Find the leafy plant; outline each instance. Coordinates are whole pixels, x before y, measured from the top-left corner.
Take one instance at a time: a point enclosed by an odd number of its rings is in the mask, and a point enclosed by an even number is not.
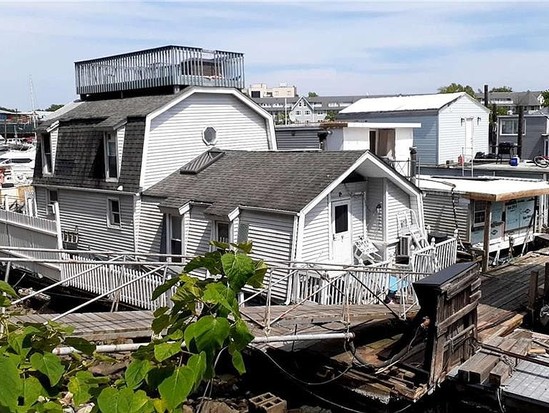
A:
[[[106,358],[95,353],[95,346],[84,339],[71,337],[72,328],[55,323],[18,325],[11,323],[7,315],[0,316],[0,412],[61,412],[69,390],[74,405],[94,403],[94,409],[106,413],[128,413],[173,412],[205,381],[214,377],[216,365],[222,353],[226,351],[230,356],[234,367],[240,374],[245,372],[242,352],[253,338],[240,314],[237,297],[245,285],[261,287],[267,267],[263,261],[253,260],[248,256],[252,247],[251,243],[230,244],[211,242],[217,250],[191,260],[185,267],[181,275],[167,281],[153,292],[152,301],[167,292],[172,291],[172,305],[155,310],[152,328],[157,338],[133,353],[131,362],[120,379],[114,381],[108,377],[94,375],[88,368]],[[17,293],[6,283],[0,281],[1,306],[7,307]],[[72,346],[81,352],[61,359],[52,352],[60,345]],[[198,270],[206,271],[208,276],[205,280],[188,275]]]

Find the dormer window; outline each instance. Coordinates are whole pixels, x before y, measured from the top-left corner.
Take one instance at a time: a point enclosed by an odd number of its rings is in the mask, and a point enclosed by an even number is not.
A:
[[[52,166],[52,153],[51,136],[48,132],[42,135],[42,154],[43,174],[52,174],[53,170]]]
[[[107,180],[116,180],[119,178],[118,173],[118,155],[116,137],[116,133],[105,132],[104,136],[105,158],[105,176]]]

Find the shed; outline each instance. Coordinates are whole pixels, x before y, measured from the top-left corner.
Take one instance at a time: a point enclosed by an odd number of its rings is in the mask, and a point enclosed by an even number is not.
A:
[[[458,161],[460,155],[466,160],[472,159],[477,152],[489,152],[489,140],[488,135],[490,110],[482,105],[475,99],[464,92],[457,93],[364,98],[344,109],[338,114],[337,119],[342,121],[373,122],[419,123],[422,127],[414,130],[414,145],[417,149],[419,163],[427,165],[435,165]]]
[[[448,234],[457,229],[463,242],[474,248],[479,248],[488,253],[497,253],[502,250],[525,244],[533,240],[535,233],[542,229],[538,213],[540,209],[544,210],[545,195],[549,194],[549,182],[541,180],[495,177],[477,177],[427,176],[423,175],[418,177],[417,184],[425,194],[424,203],[426,224],[437,232]]]

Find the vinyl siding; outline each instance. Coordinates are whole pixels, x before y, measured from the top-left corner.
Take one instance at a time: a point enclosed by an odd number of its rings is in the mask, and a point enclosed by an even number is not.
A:
[[[194,206],[191,209],[188,221],[184,227],[186,231],[184,236],[186,247],[186,253],[189,255],[201,255],[210,251],[209,243],[211,239],[211,220],[207,219],[204,214],[204,207]]]
[[[297,130],[293,131],[289,130],[276,130],[276,138],[278,150],[286,150],[309,149],[319,149],[320,145],[318,134],[319,129],[315,129],[313,130]]]
[[[240,215],[240,222],[249,224],[248,239],[253,242],[252,257],[263,259],[268,263],[273,262],[290,261],[294,217],[290,215],[270,214],[244,210]],[[288,282],[282,282],[273,286],[272,291],[272,297],[281,300],[285,300],[287,296]],[[273,283],[287,275],[287,270],[275,270],[272,274]]]
[[[386,181],[387,195],[387,205],[386,209],[387,215],[387,238],[386,242],[390,243],[398,241],[398,226],[397,217],[400,212],[404,212],[410,210],[410,200],[409,195],[390,181]]]
[[[58,193],[61,223],[62,229],[72,231],[77,228],[79,235],[79,249],[101,250],[134,251],[134,233],[133,196],[121,195],[115,196],[108,194],[84,191],[70,190],[59,188]],[[108,201],[109,197],[120,200],[121,226],[117,228],[107,226]],[[46,190],[42,188],[37,188],[37,194],[38,216],[45,217],[46,213]]]
[[[202,139],[204,128],[209,127],[215,128],[217,139],[215,146],[222,149],[257,150],[269,150],[268,133],[265,119],[232,95],[220,95],[196,93],[176,105],[152,120],[144,154],[145,164],[143,169],[144,177],[144,189],[148,188],[211,147],[205,144]]]
[[[35,196],[37,211],[37,216],[41,218],[47,218],[47,213],[46,209],[47,205],[47,189],[42,187],[35,187]]]
[[[327,196],[305,215],[305,219],[302,254],[302,261],[319,262],[325,262],[330,260],[329,252],[330,234],[330,218],[328,202]]]
[[[460,154],[465,146],[465,125],[462,125],[461,119],[473,118],[473,144],[472,157],[478,152],[490,153],[488,137],[489,117],[489,112],[465,96],[463,96],[439,111],[439,150],[437,164],[443,164],[448,160],[457,161]],[[466,159],[470,158],[467,153]]]
[[[56,156],[58,139],[59,132],[59,128],[56,128],[50,132],[50,137],[52,156],[52,167],[53,171],[51,172],[55,173]],[[41,151],[37,152],[37,156],[41,156]]]
[[[376,207],[380,202],[383,206],[385,197],[383,179],[379,178],[369,178],[367,190],[366,209],[366,213],[367,233],[369,238],[373,241],[383,241],[383,216],[379,216],[376,210]]]
[[[548,118],[544,116],[525,116],[525,135],[523,138],[521,156],[522,159],[532,159],[536,156],[544,153],[544,137],[541,135],[547,133]]]
[[[352,234],[352,241],[353,243],[357,241],[364,236],[364,199],[365,197],[362,193],[357,195],[353,195],[351,199],[351,212]]]
[[[117,162],[118,172],[118,176],[120,176],[120,173],[123,156],[123,151],[125,132],[125,127],[124,127],[117,129],[116,145],[117,143],[117,155],[118,157]]]
[[[435,112],[429,113],[399,115],[401,114],[390,114],[383,115],[373,114],[357,114],[357,120],[372,122],[416,123],[421,123],[421,128],[415,128],[413,131],[414,141],[414,145],[417,149],[418,162],[421,164],[436,164],[438,156],[438,120]],[[353,119],[344,119],[351,121]]]
[[[159,253],[163,252],[161,248],[163,244],[162,239],[164,235],[163,230],[163,214],[158,208],[159,201],[157,198],[147,197],[137,200],[138,212],[139,231],[138,242],[138,251],[142,253]]]
[[[469,241],[469,199],[461,198],[459,194],[455,194],[455,215],[453,206],[451,194],[447,193],[441,193],[424,191],[425,195],[423,200],[426,226],[430,226],[431,231],[438,232],[448,235],[453,235],[456,228],[456,222],[459,229],[459,234],[462,241]]]

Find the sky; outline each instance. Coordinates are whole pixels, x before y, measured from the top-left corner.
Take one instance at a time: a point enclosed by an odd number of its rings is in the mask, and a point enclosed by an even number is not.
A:
[[[74,62],[165,45],[179,45],[240,52],[244,53],[246,84],[259,83],[276,86],[282,83],[296,86],[300,96],[312,91],[322,95],[355,95],[436,93],[438,88],[454,82],[480,89],[487,83],[490,87],[509,86],[516,90],[549,90],[549,2],[503,1],[419,2],[322,0],[280,1],[138,1],[10,1],[0,0],[0,106],[26,111],[69,102],[77,98],[74,83]]]

